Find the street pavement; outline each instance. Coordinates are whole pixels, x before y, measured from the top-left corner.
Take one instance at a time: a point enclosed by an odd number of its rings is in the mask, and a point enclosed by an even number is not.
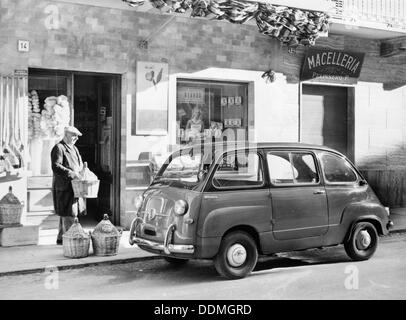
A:
[[[81,268],[96,265],[103,265],[133,262],[161,258],[157,256],[144,251],[135,246],[132,246],[128,243],[129,231],[124,231],[121,238],[118,254],[114,256],[109,256],[101,257],[93,255],[93,250],[90,248],[88,257],[78,259],[64,258],[62,246],[57,246],[55,243],[57,233],[57,229],[40,230],[39,241],[39,246],[0,247],[0,277],[5,275],[35,273],[36,272],[42,272],[48,268],[53,266],[61,270],[72,268]],[[391,219],[395,223],[392,232],[397,233],[401,233],[406,232],[406,208],[391,209]],[[91,231],[91,229],[83,227],[86,232]]]
[[[226,299],[235,300],[243,299],[252,300],[279,299],[308,299],[312,300],[333,299],[348,300],[357,299],[406,299],[406,249],[406,234],[398,233],[381,239],[375,255],[369,261],[357,262],[351,261],[346,255],[342,246],[329,248],[279,254],[273,257],[261,257],[254,272],[246,278],[232,281],[223,279],[217,274],[211,261],[191,261],[183,267],[173,267],[162,259],[156,259],[122,264],[93,266],[81,269],[59,271],[51,270],[41,273],[0,277],[0,299],[92,299],[187,300],[191,299],[208,300]]]

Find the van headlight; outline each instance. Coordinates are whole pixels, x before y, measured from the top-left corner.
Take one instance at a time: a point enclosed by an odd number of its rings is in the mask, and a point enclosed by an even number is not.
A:
[[[388,216],[390,216],[390,208],[389,207],[385,207],[385,209],[387,213]]]
[[[136,197],[134,203],[136,211],[137,211],[141,208],[143,200],[143,196],[141,195],[140,195]]]
[[[177,216],[181,216],[185,214],[187,212],[188,208],[188,203],[184,200],[177,200],[175,203],[174,207],[174,211]]]

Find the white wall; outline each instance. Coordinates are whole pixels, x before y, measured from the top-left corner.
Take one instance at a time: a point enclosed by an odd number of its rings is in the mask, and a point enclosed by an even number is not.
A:
[[[355,160],[357,164],[365,168],[374,169],[392,168],[390,169],[404,168],[406,161],[406,125],[406,86],[391,90],[384,90],[383,85],[374,83],[360,82],[355,88]]]

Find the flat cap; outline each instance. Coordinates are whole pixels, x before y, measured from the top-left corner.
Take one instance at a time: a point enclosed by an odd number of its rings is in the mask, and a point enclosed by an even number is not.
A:
[[[75,134],[79,136],[82,136],[82,134],[76,127],[72,126],[69,126],[65,127],[64,131],[67,132]]]

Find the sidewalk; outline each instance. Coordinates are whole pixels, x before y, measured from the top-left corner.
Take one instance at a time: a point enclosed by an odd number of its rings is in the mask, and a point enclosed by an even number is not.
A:
[[[0,277],[8,275],[22,274],[40,272],[56,267],[60,270],[78,268],[95,265],[106,264],[113,264],[127,262],[134,262],[160,258],[159,256],[149,253],[138,248],[136,245],[132,246],[128,243],[129,231],[124,231],[120,241],[119,253],[115,256],[97,256],[93,255],[92,245],[90,245],[89,256],[84,258],[74,259],[63,257],[63,246],[55,244],[57,232],[56,228],[50,230],[40,230],[39,244],[32,246],[0,247]]]
[[[60,270],[78,268],[95,265],[142,261],[161,258],[159,256],[143,251],[136,246],[132,246],[128,243],[129,231],[124,231],[120,242],[119,253],[115,256],[99,257],[93,255],[92,245],[90,247],[89,256],[85,258],[75,259],[67,258],[63,256],[63,247],[55,245],[57,229],[51,229],[49,230],[40,230],[39,246],[33,246],[5,247],[0,247],[0,276],[20,274],[40,272],[56,267]],[[396,209],[391,209],[391,215],[390,219],[395,223],[391,233],[406,232],[406,208],[398,208]],[[86,232],[89,230],[84,228]]]

